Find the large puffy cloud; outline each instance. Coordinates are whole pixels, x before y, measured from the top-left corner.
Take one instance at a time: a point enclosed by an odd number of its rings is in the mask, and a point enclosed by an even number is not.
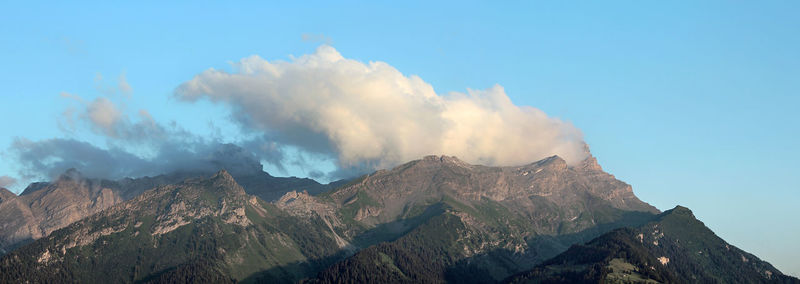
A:
[[[515,165],[528,163],[557,153],[572,164],[586,158],[581,132],[570,124],[548,116],[538,109],[513,104],[500,86],[463,93],[437,94],[431,85],[416,76],[406,76],[388,64],[381,62],[364,63],[342,57],[333,47],[321,46],[316,53],[287,61],[268,62],[256,56],[246,58],[234,64],[235,72],[209,69],[177,87],[176,96],[185,102],[206,99],[232,107],[232,116],[247,134],[234,141],[217,137],[200,136],[184,130],[174,123],[167,126],[157,123],[145,109],[134,115],[127,114],[124,102],[115,103],[110,95],[87,100],[73,94],[61,94],[78,104],[64,111],[60,125],[71,134],[79,127],[86,127],[106,139],[106,147],[101,147],[78,140],[61,138],[33,141],[22,138],[16,139],[5,155],[17,161],[18,177],[24,180],[55,177],[69,168],[77,168],[87,176],[112,179],[162,174],[177,171],[211,171],[221,168],[242,172],[259,171],[263,161],[286,174],[286,166],[302,169],[315,178],[351,177],[375,169],[389,167],[430,154],[454,155],[472,163],[491,165]],[[339,166],[331,172],[328,163],[332,160]],[[120,89],[130,91],[130,86],[122,83]]]
[[[332,47],[323,44],[315,53],[288,61],[267,61],[257,56],[245,58],[234,64],[234,72],[210,69],[177,87],[176,97],[189,102],[204,98],[231,106],[233,117],[245,128],[261,131],[278,143],[297,147],[305,151],[327,155],[336,159],[341,169],[388,167],[429,154],[455,155],[469,162],[490,165],[516,165],[528,163],[552,155],[559,155],[570,163],[579,162],[587,156],[580,131],[570,124],[548,116],[543,112],[532,107],[514,105],[499,85],[485,90],[470,90],[466,93],[437,94],[431,85],[416,76],[406,76],[385,62],[364,63],[343,57]]]

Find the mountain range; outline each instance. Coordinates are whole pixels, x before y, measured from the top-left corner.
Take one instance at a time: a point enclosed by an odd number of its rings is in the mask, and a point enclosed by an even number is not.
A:
[[[38,182],[30,184],[18,197],[6,189],[0,189],[0,255],[18,246],[47,235],[67,225],[137,196],[149,189],[162,185],[177,183],[191,177],[209,177],[215,172],[199,171],[175,172],[154,177],[128,178],[117,180],[94,179],[85,177],[76,169],[69,169],[52,182]],[[321,193],[345,181],[339,181],[328,184],[320,184],[311,179],[291,177],[274,177],[261,170],[261,165],[251,160],[241,159],[234,168],[233,174],[241,185],[245,187],[248,193],[269,201],[273,201],[291,189],[303,188],[312,193]]]
[[[664,212],[638,199],[629,185],[604,172],[593,156],[573,166],[556,155],[524,166],[496,167],[472,165],[450,156],[430,156],[356,178],[323,185],[309,179],[272,177],[253,164],[215,172],[186,172],[150,177],[112,181],[86,178],[71,169],[51,183],[33,183],[19,197],[0,189],[0,244],[4,254],[0,260],[0,282],[142,282],[165,283],[183,282],[354,283],[488,283],[503,282],[520,283],[629,282],[670,283],[707,282],[734,283],[800,283],[799,279],[784,275],[766,262],[725,242],[694,217],[689,209],[680,207]]]

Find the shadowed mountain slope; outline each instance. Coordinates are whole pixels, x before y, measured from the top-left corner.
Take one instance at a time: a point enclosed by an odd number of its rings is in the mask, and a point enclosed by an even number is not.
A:
[[[688,208],[679,206],[656,217],[652,221],[640,227],[618,229],[603,235],[583,245],[575,245],[565,252],[529,271],[511,277],[508,282],[513,283],[709,283],[800,283],[798,279],[783,274],[771,265],[748,253],[729,244],[717,236],[701,222],[696,219]]]

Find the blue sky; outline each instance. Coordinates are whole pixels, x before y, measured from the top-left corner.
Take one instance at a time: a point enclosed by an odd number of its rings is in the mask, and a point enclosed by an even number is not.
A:
[[[577,126],[605,170],[632,185],[637,196],[665,211],[679,204],[688,207],[722,238],[772,263],[784,272],[800,276],[800,263],[793,258],[800,253],[800,206],[800,181],[797,177],[800,140],[800,67],[799,4],[794,1],[717,1],[533,3],[526,2],[468,3],[461,1],[433,3],[306,3],[295,6],[255,2],[224,5],[209,2],[163,3],[156,2],[125,6],[102,3],[0,3],[0,103],[5,120],[0,125],[0,151],[6,151],[17,136],[35,141],[61,136],[104,146],[106,139],[84,128],[69,133],[58,127],[63,111],[76,103],[59,95],[64,92],[90,99],[107,96],[125,104],[125,111],[147,110],[160,124],[174,123],[198,135],[213,135],[212,125],[232,141],[243,135],[225,106],[204,101],[188,104],[174,98],[174,89],[207,68],[230,70],[230,63],[255,54],[269,61],[312,53],[322,44],[330,44],[345,57],[365,62],[382,60],[406,75],[418,75],[440,93],[487,89],[499,83],[514,104],[534,107]],[[132,88],[129,98],[110,93],[122,75]],[[4,155],[0,175],[16,176],[15,163]],[[289,174],[305,175],[309,169],[289,167]]]

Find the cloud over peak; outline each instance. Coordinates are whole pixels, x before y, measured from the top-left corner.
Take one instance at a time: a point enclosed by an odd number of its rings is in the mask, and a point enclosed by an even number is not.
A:
[[[268,61],[256,56],[247,57],[234,64],[234,72],[211,69],[205,71],[177,87],[176,97],[189,103],[203,98],[230,106],[235,120],[245,128],[262,132],[274,141],[310,152],[327,155],[337,160],[340,167],[385,168],[429,154],[455,155],[468,162],[490,165],[519,165],[556,154],[573,164],[586,158],[581,132],[571,124],[549,116],[534,107],[514,105],[500,85],[484,90],[469,90],[465,93],[437,94],[431,85],[417,76],[407,76],[385,62],[362,62],[344,57],[332,46],[322,45],[314,53],[286,61]]]
[[[75,103],[63,112],[58,125],[71,136],[86,128],[106,142],[105,148],[72,138],[57,138],[34,141],[17,137],[3,156],[17,161],[18,179],[29,180],[55,177],[70,168],[76,168],[91,177],[116,179],[181,171],[214,171],[221,168],[243,172],[261,171],[261,162],[282,173],[299,168],[308,176],[329,180],[350,177],[377,169],[388,168],[431,154],[451,155],[473,164],[502,166],[526,164],[557,154],[573,165],[586,158],[588,154],[580,131],[571,124],[552,117],[533,107],[515,105],[499,84],[483,90],[438,94],[431,85],[416,75],[407,76],[385,62],[362,62],[344,57],[333,47],[322,45],[315,53],[294,58],[289,61],[268,61],[258,56],[251,56],[234,63],[232,72],[208,69],[176,88],[175,96],[184,103],[205,100],[228,106],[235,124],[240,127],[238,135],[199,135],[182,128],[177,121],[169,124],[158,123],[145,108],[130,114],[124,101],[131,97],[115,97],[109,93],[89,100],[68,92],[60,95]],[[6,178],[1,183],[12,184],[13,180]]]
[[[70,139],[56,138],[37,141],[32,141],[22,138],[16,138],[10,148],[11,154],[18,162],[19,174],[23,179],[32,180],[43,178],[54,179],[70,168],[79,169],[85,176],[95,178],[118,179],[129,177],[154,176],[176,172],[212,172],[223,169],[239,174],[251,174],[263,170],[258,157],[251,151],[232,144],[207,141],[183,142],[168,142],[158,145],[156,154],[152,157],[142,157],[119,147],[100,148],[87,142]],[[17,180],[2,176],[0,180],[0,187],[12,184]]]

